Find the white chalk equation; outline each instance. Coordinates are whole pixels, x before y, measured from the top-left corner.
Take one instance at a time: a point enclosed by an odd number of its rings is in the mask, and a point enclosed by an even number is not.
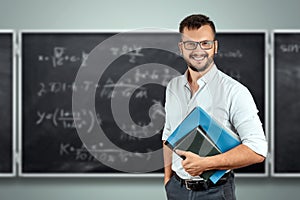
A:
[[[94,116],[93,112],[92,111],[83,109],[79,111],[70,111],[60,108],[56,108],[51,112],[47,112],[39,110],[36,111],[37,118],[35,122],[36,126],[41,125],[44,123],[49,122],[55,127],[67,129],[74,129],[78,128],[81,129],[83,128],[87,130],[87,133],[90,133],[95,125],[97,119],[101,125],[101,120],[99,116]]]
[[[115,96],[119,95],[127,98],[132,96],[135,92],[134,98],[138,99],[139,98],[148,98],[148,90],[144,87],[140,87],[136,84],[130,84],[122,82],[118,83],[114,83],[110,77],[102,87],[99,83],[94,83],[90,81],[85,81],[80,84],[76,82],[69,83],[61,81],[45,82],[39,82],[39,88],[36,94],[39,97],[52,94],[53,95],[57,95],[65,93],[69,93],[71,94],[74,92],[87,92],[94,89],[99,90],[99,95],[101,98],[108,99],[114,98]],[[138,88],[138,91],[135,89]]]
[[[102,143],[98,143],[100,144],[93,145],[89,148],[86,148],[86,147],[82,145],[81,147],[76,147],[69,143],[60,143],[59,154],[60,156],[65,157],[73,157],[74,160],[79,161],[85,161],[94,162],[99,161],[105,163],[114,163],[118,162],[125,163],[130,161],[130,159],[137,158],[142,160],[149,161],[151,158],[151,152],[154,150],[148,149],[148,153],[130,152],[119,149],[105,148],[105,145]]]
[[[40,97],[45,95],[48,94],[53,94],[69,92],[84,91],[88,91],[92,89],[100,87],[98,83],[94,83],[90,81],[84,81],[80,84],[73,82],[55,81],[51,81],[49,82],[40,82],[39,85],[39,89],[36,94],[36,95]]]
[[[216,57],[223,58],[236,58],[240,59],[243,58],[243,54],[241,50],[237,49],[238,50],[224,51],[220,50],[216,55]]]
[[[46,62],[51,63],[51,64],[53,68],[61,67],[67,64],[72,64],[77,63],[77,65],[73,65],[71,66],[80,67],[80,65],[84,67],[86,66],[86,62],[88,58],[88,53],[84,51],[82,51],[81,50],[80,55],[75,55],[70,53],[66,47],[63,47],[57,46],[53,48],[53,50],[52,54],[49,55],[45,55],[41,54],[37,56],[38,61],[41,62]]]
[[[114,97],[118,95],[125,97],[130,97],[134,94],[133,98],[148,98],[148,93],[147,88],[143,87],[138,84],[146,80],[158,83],[163,86],[166,86],[171,79],[177,75],[175,74],[171,74],[169,69],[155,70],[148,70],[136,69],[134,76],[125,79],[117,82],[112,79],[114,78],[107,78],[104,84],[97,83],[87,80],[80,83],[76,82],[53,81],[43,82],[38,82],[39,86],[36,95],[39,97],[49,94],[70,93],[80,91],[87,92],[91,90],[98,90],[100,97],[109,99]]]
[[[134,76],[130,78],[122,79],[121,81],[115,82],[110,78],[107,79],[103,87],[100,92],[100,97],[103,98],[109,98],[107,99],[113,98],[117,95],[120,95],[124,97],[130,97],[134,94],[133,98],[148,98],[148,91],[146,87],[142,86],[140,86],[139,82],[145,82],[148,80],[149,83],[153,82],[157,83],[162,86],[166,87],[166,86],[171,79],[177,76],[177,74],[171,74],[169,70],[170,69],[154,70],[146,70],[136,69],[135,72]]]
[[[280,48],[281,52],[286,53],[300,53],[300,44],[283,44],[279,46],[281,47]]]
[[[133,123],[132,124],[128,123],[122,123],[120,127],[120,129],[126,133],[131,133],[129,134],[121,134],[120,136],[120,140],[131,141],[139,141],[143,139],[144,138],[148,138],[154,135],[152,134],[155,133],[159,133],[163,127],[158,125],[157,120],[165,122],[164,121],[165,117],[165,113],[164,108],[161,102],[153,100],[153,104],[150,109],[149,112],[149,117],[152,121],[147,124],[144,122],[139,121],[137,124]]]
[[[122,47],[111,47],[110,50],[111,51],[113,55],[118,56],[126,55],[129,56],[129,60],[127,60],[131,63],[135,63],[137,57],[142,57],[145,55],[141,53],[142,47],[137,45],[128,45],[124,44],[126,45],[122,45]]]
[[[94,114],[91,110],[87,110],[83,109],[79,111],[74,111],[68,110],[61,108],[56,108],[49,112],[38,110],[36,111],[36,115],[35,126],[43,126],[44,123],[49,123],[54,127],[60,129],[60,128],[67,129],[82,129],[86,130],[87,134],[92,132],[97,123],[101,126],[103,122],[101,118],[101,114],[98,113]],[[119,139],[121,140],[132,141],[141,140],[141,138],[147,137],[154,134],[147,128],[145,128],[145,122],[137,122],[137,124],[128,124],[124,123],[119,127],[121,131],[125,131],[125,133],[119,133]],[[165,116],[163,107],[160,102],[160,106],[153,106],[151,114],[149,117],[154,120]],[[155,128],[155,124],[151,121],[148,126]],[[161,130],[155,130],[155,133],[159,132]],[[124,134],[130,131],[130,135]]]
[[[78,67],[81,65],[83,67],[87,67],[86,62],[88,58],[89,53],[85,51],[78,52],[76,56],[73,52],[66,47],[60,46],[55,46],[53,49],[51,54],[39,54],[36,59],[40,62],[46,62],[50,63],[53,68],[61,67],[67,64],[72,64],[77,63],[77,65],[72,65]],[[131,63],[135,63],[137,57],[143,57],[144,55],[145,54],[141,53],[142,47],[140,47],[136,45],[131,46],[127,45],[123,45],[121,48],[115,47],[111,47],[110,50],[113,56],[120,56],[124,55],[129,56],[129,57],[128,61]]]
[[[145,87],[134,84],[130,84],[131,80],[128,80],[129,83],[124,82],[122,81],[118,83],[114,83],[112,79],[109,78],[101,89],[99,93],[100,97],[110,99],[115,97],[118,95],[128,98],[132,96],[134,92],[136,94],[133,96],[135,99],[142,98],[148,98],[148,92],[146,88]],[[135,92],[137,87],[139,91]]]

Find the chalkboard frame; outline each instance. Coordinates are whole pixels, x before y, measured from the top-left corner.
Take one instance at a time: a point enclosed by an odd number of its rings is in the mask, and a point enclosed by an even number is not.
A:
[[[271,46],[270,48],[269,35],[269,31],[264,29],[241,29],[243,30],[237,29],[227,29],[225,30],[219,30],[218,29],[217,34],[229,33],[234,34],[263,34],[265,39],[265,44],[264,42],[265,47],[264,52],[265,56],[263,57],[265,58],[264,63],[264,88],[265,92],[264,101],[265,106],[264,107],[264,113],[265,119],[261,122],[264,124],[264,128],[266,139],[267,137],[268,144],[270,144],[270,115],[269,117],[270,111],[270,82],[269,53]],[[269,167],[270,163],[270,150],[269,148],[268,153],[268,154],[264,162],[264,173],[235,173],[236,177],[246,178],[257,177],[257,178],[262,177],[268,177],[270,173]]]
[[[275,73],[276,73],[275,69],[276,65],[275,60],[275,41],[276,35],[285,34],[299,34],[300,36],[300,29],[276,29],[271,31],[271,48],[270,53],[271,57],[270,76],[271,76],[270,83],[270,94],[271,92],[270,99],[270,107],[271,105],[270,113],[271,117],[270,122],[271,142],[272,140],[271,147],[271,153],[270,151],[271,157],[271,174],[270,172],[271,177],[292,178],[298,178],[300,177],[300,173],[280,172],[276,172],[275,165],[276,167],[276,158],[275,154],[276,150],[275,146],[276,141],[275,136],[275,117],[277,113],[275,111],[275,97],[276,93],[275,88]]]
[[[45,173],[24,173],[22,170],[22,102],[21,104],[22,98],[22,58],[20,52],[19,61],[19,69],[18,73],[19,87],[18,97],[19,101],[19,118],[18,123],[19,131],[19,141],[18,145],[19,149],[19,169],[18,174],[22,177],[163,177],[163,173],[140,174],[124,173],[77,173],[71,174],[67,173],[63,174]],[[265,116],[264,124],[265,132],[267,139],[269,134],[269,62],[269,58],[268,54],[269,48],[269,35],[267,30],[219,30],[217,34],[224,34],[222,33],[231,34],[263,34],[265,39],[265,46],[264,53],[265,51],[264,70],[264,82],[265,96],[264,100],[265,108],[264,112]],[[28,33],[48,33],[54,33],[52,34],[61,33],[88,33],[97,33],[101,34],[108,33],[116,33],[125,32],[128,30],[20,30],[18,37],[19,39],[20,47],[22,47],[22,35]],[[236,173],[236,177],[265,177],[269,176],[269,157],[267,157],[265,163],[265,173]],[[172,31],[177,31],[175,30],[169,30]]]
[[[2,29],[4,30],[0,30],[0,34],[10,34],[12,38],[12,45],[11,54],[12,58],[11,63],[11,68],[12,75],[11,73],[12,95],[11,97],[12,101],[11,119],[12,133],[11,132],[12,140],[12,150],[11,148],[12,154],[12,158],[11,162],[12,166],[11,172],[7,173],[0,172],[0,177],[15,177],[17,174],[16,166],[17,164],[17,151],[16,146],[17,132],[16,134],[17,128],[17,78],[17,72],[16,57],[17,53],[16,46],[16,33],[14,30],[6,29]]]

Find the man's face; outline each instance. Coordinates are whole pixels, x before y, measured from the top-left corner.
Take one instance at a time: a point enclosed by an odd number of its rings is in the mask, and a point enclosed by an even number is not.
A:
[[[210,26],[209,25],[205,25],[198,28],[200,29],[189,30],[185,27],[182,34],[182,42],[179,43],[179,47],[182,54],[187,64],[192,70],[200,72],[203,72],[211,66],[212,66],[213,62],[214,55],[217,51],[217,41],[214,41],[214,34]],[[188,41],[200,42],[204,42],[202,46],[203,47],[207,46],[206,42],[213,41],[211,49],[203,50],[198,43],[195,49],[186,49],[183,43]]]

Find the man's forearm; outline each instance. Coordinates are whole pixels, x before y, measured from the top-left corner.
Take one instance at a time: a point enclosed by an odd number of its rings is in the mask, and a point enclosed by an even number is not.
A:
[[[164,143],[163,145],[163,149],[164,165],[164,183],[166,184],[171,177],[172,175],[172,168],[171,170],[172,162],[172,152]]]
[[[208,169],[206,170],[214,169],[218,169],[223,170],[240,168],[243,167],[257,163],[263,162],[265,158],[251,150],[250,148],[245,145],[241,144],[225,153],[210,157],[206,157],[205,160],[207,164]]]
[[[176,153],[186,157],[186,159],[182,161],[182,165],[186,172],[193,176],[197,176],[205,171],[210,170],[215,170],[213,169],[222,170],[235,169],[264,161],[265,158],[251,150],[250,148],[242,144],[224,153],[213,156],[207,157],[201,157],[198,155],[191,152],[183,151],[176,150]]]

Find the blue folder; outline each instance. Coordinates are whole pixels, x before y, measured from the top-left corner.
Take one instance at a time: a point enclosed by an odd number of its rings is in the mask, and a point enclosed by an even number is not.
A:
[[[167,146],[175,147],[176,143],[186,136],[195,128],[199,126],[204,130],[211,140],[212,140],[222,153],[223,153],[237,146],[241,143],[237,135],[230,130],[221,125],[219,122],[214,119],[199,106],[193,109],[168,138],[166,141]],[[209,179],[215,184],[226,172],[226,170],[217,170]]]

